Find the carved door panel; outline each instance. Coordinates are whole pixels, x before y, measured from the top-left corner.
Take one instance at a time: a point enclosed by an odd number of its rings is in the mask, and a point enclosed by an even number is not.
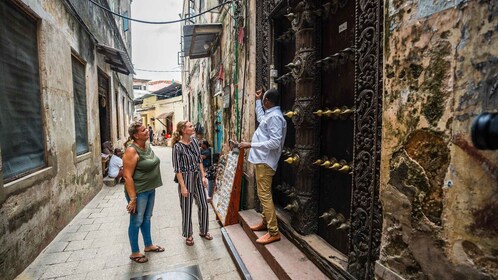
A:
[[[353,157],[353,136],[354,132],[353,117],[355,72],[354,63],[354,44],[355,6],[353,0],[348,0],[343,8],[339,7],[336,13],[322,19],[322,24],[321,49],[321,87],[322,91],[320,108],[324,113],[320,118],[320,156],[326,156],[329,163],[320,167],[320,182],[318,210],[320,214],[329,213],[319,219],[318,234],[329,243],[347,255],[348,251],[348,244],[349,222],[351,207],[352,179],[351,172]],[[323,1],[324,4],[329,1]]]
[[[290,22],[280,14],[273,18],[274,39],[273,46],[275,55],[274,58],[275,71],[277,69],[278,77],[284,77],[276,80],[281,96],[281,100],[280,104],[282,112],[291,111],[295,101],[295,84],[291,77],[291,70],[285,66],[293,61],[295,54],[295,41]],[[281,163],[274,177],[275,185],[294,186],[295,182],[295,170],[293,166]],[[287,122],[287,132],[284,147],[292,148],[295,144],[295,128],[290,118],[286,118]],[[290,202],[287,194],[283,192],[286,189],[279,187],[274,194],[276,203],[284,208]],[[281,160],[285,159],[284,155]]]

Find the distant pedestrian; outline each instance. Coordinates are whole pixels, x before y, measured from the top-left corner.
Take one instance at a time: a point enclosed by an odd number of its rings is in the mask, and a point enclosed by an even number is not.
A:
[[[149,141],[151,145],[153,143],[153,139],[154,133],[152,128],[149,124],[148,130],[149,134]]]
[[[123,153],[121,149],[117,148],[115,150],[114,148],[114,153],[111,158],[109,163],[109,167],[108,176],[112,178],[116,178],[117,182],[119,183],[123,175],[123,162],[122,157]]]
[[[208,215],[208,204],[205,189],[208,183],[202,162],[200,149],[197,138],[193,137],[194,129],[191,123],[187,121],[180,121],[177,125],[177,129],[173,135],[173,153],[172,160],[175,174],[178,181],[180,202],[182,213],[182,224],[183,230],[182,234],[186,239],[186,245],[190,246],[194,245],[192,223],[191,217],[192,213],[193,199],[195,199],[198,207],[198,211],[200,232],[200,236],[208,240],[214,239],[208,231],[209,222]]]
[[[160,160],[154,153],[151,148],[149,143],[146,143],[148,136],[148,132],[145,126],[140,122],[133,122],[128,129],[129,136],[128,143],[123,159],[125,186],[125,195],[128,202],[127,209],[130,214],[130,222],[128,230],[128,234],[132,253],[129,258],[138,263],[145,263],[149,259],[139,251],[138,236],[140,230],[144,240],[145,252],[162,252],[166,249],[152,243],[151,232],[151,217],[153,212],[155,197],[155,188],[162,185],[160,170]]]

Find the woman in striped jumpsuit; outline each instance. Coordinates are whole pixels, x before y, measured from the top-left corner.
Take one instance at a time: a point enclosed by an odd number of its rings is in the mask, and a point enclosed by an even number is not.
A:
[[[204,190],[208,184],[203,167],[200,149],[197,139],[193,138],[194,129],[191,123],[187,121],[180,121],[177,125],[177,129],[174,133],[173,138],[173,154],[172,158],[175,175],[178,179],[180,203],[182,214],[182,225],[183,231],[182,235],[186,238],[186,244],[190,246],[194,245],[191,215],[192,213],[193,199],[195,199],[198,209],[198,215],[200,231],[200,236],[208,240],[214,239],[208,231],[208,206],[206,194]]]

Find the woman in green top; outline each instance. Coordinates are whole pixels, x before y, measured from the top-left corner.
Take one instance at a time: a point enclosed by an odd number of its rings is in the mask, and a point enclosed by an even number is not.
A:
[[[155,197],[155,188],[162,185],[160,170],[160,160],[154,153],[147,142],[149,136],[148,131],[141,122],[133,122],[128,129],[129,138],[127,147],[123,157],[123,176],[125,180],[125,193],[128,204],[127,209],[130,214],[130,222],[128,232],[132,253],[129,258],[138,263],[144,263],[148,261],[147,257],[140,252],[138,241],[138,234],[140,229],[144,238],[145,252],[163,252],[165,249],[152,243],[151,232],[151,218],[153,210]]]

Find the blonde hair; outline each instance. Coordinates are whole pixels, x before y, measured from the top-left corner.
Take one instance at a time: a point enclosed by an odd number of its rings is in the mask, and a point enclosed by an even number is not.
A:
[[[173,132],[172,139],[172,145],[173,145],[179,141],[180,141],[181,138],[183,134],[182,130],[185,128],[188,121],[184,120],[178,122],[176,127],[176,131]]]
[[[127,140],[124,145],[126,149],[135,139],[134,136],[137,132],[138,134],[138,129],[144,124],[140,121],[135,121],[131,123],[128,129],[128,132],[129,136]]]

